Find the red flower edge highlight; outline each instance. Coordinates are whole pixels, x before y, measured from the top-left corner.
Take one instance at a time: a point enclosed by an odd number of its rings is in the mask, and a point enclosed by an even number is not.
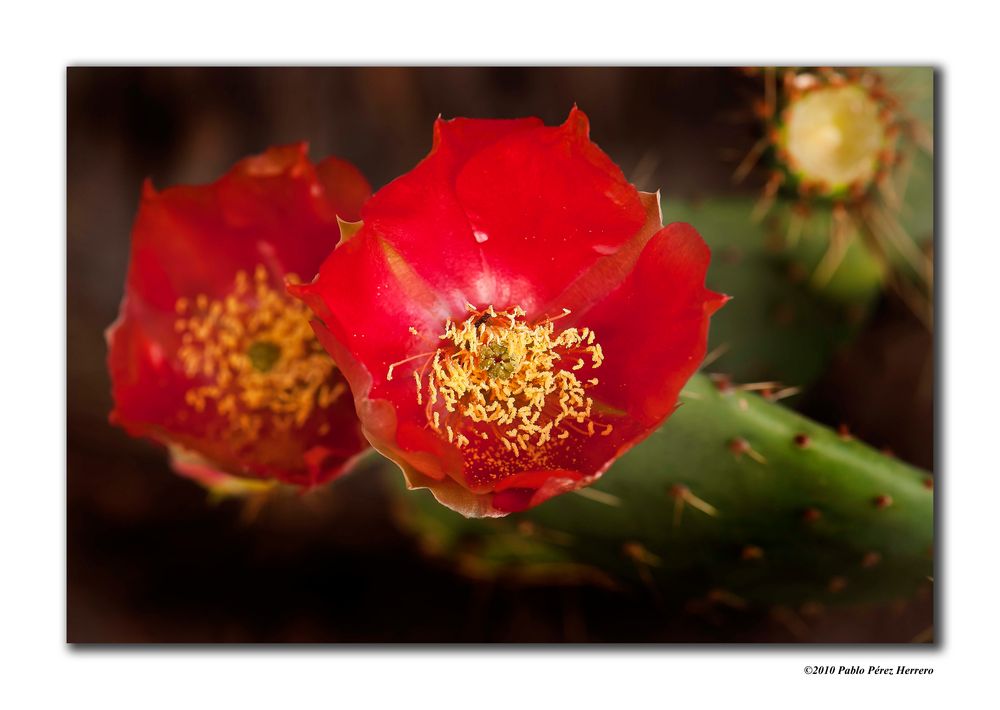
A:
[[[308,487],[324,483],[347,469],[366,448],[344,378],[314,338],[306,309],[285,293],[286,278],[309,279],[340,238],[340,220],[355,220],[372,190],[355,166],[334,157],[312,165],[304,143],[272,148],[238,163],[220,179],[210,185],[173,187],[157,192],[147,180],[131,236],[131,258],[119,316],[106,333],[114,407],[110,419],[134,436],[148,437],[170,448],[174,470],[215,490],[239,489],[239,480],[254,479]]]
[[[375,194],[362,210],[363,223],[328,257],[314,283],[289,287],[317,314],[316,333],[350,382],[359,418],[370,444],[399,465],[410,488],[428,487],[440,502],[469,517],[507,515],[597,480],[617,458],[657,427],[674,409],[679,391],[704,358],[710,316],[727,298],[703,287],[710,251],[692,227],[680,223],[662,227],[658,195],[638,192],[589,137],[589,122],[575,107],[563,125],[549,128],[536,119],[436,121],[432,152],[416,167]]]

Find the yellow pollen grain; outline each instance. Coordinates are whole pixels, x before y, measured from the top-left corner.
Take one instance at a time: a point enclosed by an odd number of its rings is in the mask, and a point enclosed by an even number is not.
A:
[[[237,273],[231,292],[221,299],[211,299],[200,293],[194,300],[179,298],[174,306],[179,317],[174,325],[181,338],[178,356],[183,372],[193,382],[185,395],[186,404],[200,414],[211,404],[221,422],[217,435],[225,437],[238,447],[252,444],[268,426],[280,430],[303,428],[316,411],[329,408],[347,392],[345,383],[332,381],[336,366],[316,339],[309,322],[310,314],[305,306],[273,288],[266,268],[258,265],[251,279],[244,270]],[[329,424],[323,423],[317,428],[321,435],[329,432]]]

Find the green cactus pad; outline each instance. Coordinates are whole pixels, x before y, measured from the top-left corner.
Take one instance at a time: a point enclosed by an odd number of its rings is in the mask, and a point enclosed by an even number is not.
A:
[[[933,494],[930,475],[740,388],[720,386],[702,374],[688,382],[679,408],[667,424],[621,458],[595,486],[583,492],[559,496],[531,510],[496,520],[468,520],[437,504],[427,491],[403,491],[393,471],[401,521],[417,536],[426,551],[474,576],[600,583],[645,592],[670,602],[713,600],[734,605],[847,604],[908,598],[932,580]]]

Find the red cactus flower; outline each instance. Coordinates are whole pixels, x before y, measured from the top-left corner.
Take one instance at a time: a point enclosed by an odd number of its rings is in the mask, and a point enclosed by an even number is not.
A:
[[[333,157],[313,166],[308,160],[305,144],[275,148],[242,161],[213,185],[173,187],[157,193],[147,180],[133,231],[131,259],[119,319],[108,329],[109,363],[115,407],[110,418],[133,435],[149,437],[170,447],[175,469],[212,487],[232,485],[231,476],[313,486],[336,476],[365,446],[343,376],[317,341],[309,323],[308,309],[285,293],[285,279],[311,278],[340,237],[338,218],[355,220],[371,189],[356,167]]]
[[[400,466],[410,487],[428,487],[440,502],[468,516],[500,516],[539,504],[551,496],[591,484],[626,450],[649,434],[673,411],[680,389],[704,358],[709,317],[726,299],[703,287],[710,252],[693,228],[679,223],[662,228],[657,195],[638,192],[605,153],[589,140],[588,117],[575,108],[561,127],[545,127],[538,119],[437,121],[431,153],[411,171],[375,194],[362,210],[363,224],[327,258],[313,284],[290,287],[318,315],[317,334],[349,380],[364,431],[372,445]]]

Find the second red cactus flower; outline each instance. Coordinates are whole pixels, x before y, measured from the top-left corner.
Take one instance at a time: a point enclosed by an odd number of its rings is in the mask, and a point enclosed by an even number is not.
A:
[[[132,434],[151,438],[169,447],[175,469],[213,488],[240,488],[244,481],[278,481],[306,487],[322,484],[344,471],[366,446],[357,421],[346,382],[309,327],[309,310],[286,294],[285,279],[310,279],[340,237],[339,219],[356,219],[371,188],[356,167],[334,157],[313,165],[306,156],[305,144],[275,148],[242,161],[211,185],[174,187],[158,192],[147,182],[132,234],[132,253],[119,318],[108,331],[108,360],[115,403],[112,419]]]

